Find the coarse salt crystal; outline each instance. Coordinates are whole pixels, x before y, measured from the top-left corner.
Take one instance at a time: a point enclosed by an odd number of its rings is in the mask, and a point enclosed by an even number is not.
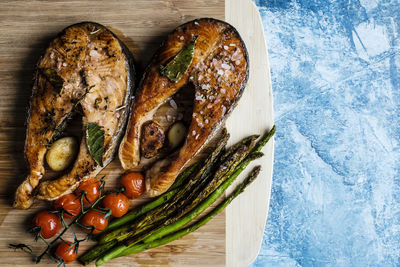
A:
[[[209,122],[209,120],[207,119],[204,121],[207,125]]]
[[[96,50],[91,50],[89,54],[91,56],[95,56],[97,54]]]
[[[224,115],[226,111],[226,108],[223,104],[222,106],[222,114]]]
[[[199,25],[199,24],[196,20],[194,23],[195,25]]]
[[[192,135],[196,135],[196,131],[194,129],[192,132]]]
[[[170,106],[174,109],[176,110],[177,109],[177,105],[175,101],[172,99],[169,101]]]
[[[204,90],[206,90],[211,86],[209,84],[205,85],[207,84],[203,84],[202,86],[201,84],[201,88]]]
[[[199,138],[199,134],[197,134],[195,138],[197,140]]]
[[[230,66],[228,64],[224,63],[220,65],[222,66],[221,67],[228,70],[230,69]]]
[[[181,35],[180,40],[184,40],[184,36],[182,36]]]
[[[227,93],[226,92],[226,91],[223,87],[221,90],[222,95],[223,94]]]
[[[54,54],[53,50],[50,54],[50,58],[53,59],[54,58]]]
[[[200,93],[198,92],[196,92],[195,96],[195,100],[202,100],[202,97]]]
[[[240,51],[238,48],[234,53],[231,58],[233,62],[234,61],[235,61],[241,58],[243,56],[239,53]]]
[[[213,100],[215,98],[212,94],[209,98],[211,100]]]
[[[65,67],[68,65],[65,63],[65,62],[61,65]]]
[[[203,77],[203,75],[199,75],[198,80],[199,81],[201,81]]]
[[[240,60],[236,60],[235,63],[237,65],[241,64],[240,63]]]
[[[220,69],[219,69],[217,73],[219,75],[223,75],[224,73],[224,71]]]
[[[229,47],[225,45],[224,44],[224,49],[227,50],[228,50]]]
[[[233,43],[230,43],[230,46],[237,46]]]

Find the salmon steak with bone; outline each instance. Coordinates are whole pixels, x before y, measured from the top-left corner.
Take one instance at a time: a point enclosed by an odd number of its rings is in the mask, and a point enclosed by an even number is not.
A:
[[[72,192],[81,182],[97,175],[114,157],[123,134],[127,119],[134,86],[134,70],[132,57],[128,49],[117,38],[113,33],[100,24],[89,22],[83,22],[64,29],[51,43],[38,63],[33,86],[27,123],[27,128],[25,144],[25,155],[28,165],[28,175],[18,188],[15,195],[14,207],[25,210],[31,206],[35,197],[50,201]],[[82,114],[82,135],[76,159],[70,168],[53,180],[41,181],[45,174],[45,156],[52,144],[56,144],[57,140],[74,114]]]
[[[218,131],[224,124],[226,119],[236,105],[245,88],[248,77],[249,69],[248,54],[244,43],[235,28],[224,22],[213,19],[206,18],[195,20],[182,25],[169,34],[167,38],[156,53],[146,70],[137,90],[137,94],[132,102],[128,126],[119,148],[119,157],[122,167],[126,170],[133,170],[145,160],[144,155],[156,156],[158,148],[162,147],[165,133],[153,120],[157,110],[182,88],[187,88],[190,83],[194,88],[192,114],[189,127],[183,143],[174,154],[154,162],[147,170],[145,174],[146,192],[148,196],[156,196],[165,192],[173,183],[178,175]],[[151,140],[152,146],[148,146],[147,138],[153,138],[155,134],[158,137]],[[148,137],[146,133],[154,134]]]

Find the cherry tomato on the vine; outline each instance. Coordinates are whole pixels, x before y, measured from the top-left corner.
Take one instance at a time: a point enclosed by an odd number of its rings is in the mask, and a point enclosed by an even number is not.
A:
[[[41,211],[34,217],[33,221],[33,225],[36,227],[41,227],[40,232],[41,236],[46,239],[53,237],[57,232],[59,229],[61,224],[60,221],[59,217],[55,214],[48,211]]]
[[[144,192],[145,190],[145,183],[144,178],[142,174],[137,172],[130,172],[125,174],[124,174],[121,179],[121,184],[125,189],[124,193],[128,198],[133,199],[140,197]]]
[[[96,210],[91,210],[83,216],[81,223],[85,226],[92,226],[94,227],[93,234],[97,234],[105,230],[108,225],[108,220],[109,220],[108,216],[106,219],[106,214],[104,214]],[[84,228],[85,232],[90,233],[91,229],[85,229]]]
[[[98,179],[94,178],[91,178],[81,183],[78,188],[78,196],[82,195],[80,191],[86,192],[86,195],[83,199],[84,204],[91,204],[95,202],[99,197],[99,190],[101,183]]]
[[[63,259],[65,263],[69,263],[73,261],[77,258],[77,249],[75,249],[75,245],[71,246],[74,243],[67,241],[65,242],[61,242],[58,246],[55,252],[57,257]]]
[[[126,195],[122,193],[111,193],[104,197],[103,201],[102,199],[102,204],[104,208],[110,209],[112,212],[112,216],[115,217],[120,217],[126,214],[129,209],[130,202]]]
[[[63,209],[67,212],[62,213],[65,218],[74,218],[81,213],[81,204],[80,200],[76,195],[71,193],[63,196],[54,201],[54,208],[58,210]]]

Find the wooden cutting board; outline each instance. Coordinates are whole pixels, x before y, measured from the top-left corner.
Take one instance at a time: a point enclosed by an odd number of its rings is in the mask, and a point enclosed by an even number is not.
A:
[[[261,22],[257,9],[251,0],[200,0],[192,1],[178,0],[92,1],[75,0],[67,1],[2,1],[0,5],[0,191],[0,266],[30,266],[32,262],[30,256],[20,252],[14,252],[7,247],[9,243],[29,243],[37,252],[43,244],[33,242],[33,237],[25,232],[29,221],[37,211],[46,207],[46,203],[37,202],[33,208],[27,211],[13,210],[11,205],[15,189],[24,177],[26,169],[23,157],[23,147],[25,135],[25,117],[30,94],[34,67],[39,57],[52,38],[66,26],[82,21],[94,21],[111,28],[133,53],[139,69],[143,69],[167,33],[184,22],[201,17],[212,17],[228,21],[236,27],[247,45],[250,57],[250,78],[245,92],[237,107],[227,122],[232,143],[249,134],[262,133],[273,126],[272,93],[266,45]],[[115,259],[104,266],[245,266],[251,263],[258,253],[261,244],[269,202],[272,175],[273,153],[273,141],[264,148],[265,156],[249,167],[248,171],[256,164],[261,164],[263,168],[261,175],[251,186],[222,213],[196,232],[165,246],[127,257]],[[118,178],[121,172],[118,160],[114,160],[101,174],[107,176],[107,186],[111,188],[117,185]],[[85,250],[93,244],[87,241],[81,245],[80,250]],[[39,265],[47,265],[51,262],[46,259]],[[68,266],[79,266],[77,263]]]

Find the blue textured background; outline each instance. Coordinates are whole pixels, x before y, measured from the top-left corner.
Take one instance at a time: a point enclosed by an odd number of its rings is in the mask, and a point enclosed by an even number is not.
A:
[[[273,185],[268,219],[261,252],[252,266],[400,266],[400,147],[399,143],[400,131],[400,1],[369,0],[351,1],[298,0],[294,1],[278,0],[255,0],[261,12],[269,50],[274,96],[275,121],[277,126]]]

